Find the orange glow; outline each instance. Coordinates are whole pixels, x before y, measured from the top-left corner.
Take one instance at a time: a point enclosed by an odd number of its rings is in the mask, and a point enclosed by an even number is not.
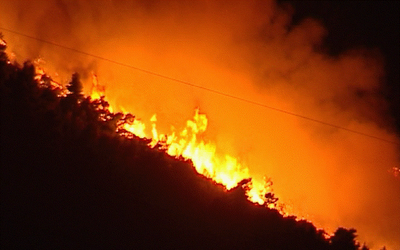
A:
[[[34,61],[35,69],[35,74],[34,79],[38,82],[40,86],[44,86],[49,87],[53,90],[58,90],[58,95],[60,96],[64,96],[67,92],[68,91],[64,89],[62,85],[55,81],[49,76],[46,73],[44,67],[44,63],[45,63],[43,59],[39,58]]]
[[[251,177],[248,168],[243,166],[236,158],[228,154],[222,155],[218,154],[215,143],[208,142],[204,139],[208,124],[208,120],[205,114],[200,113],[200,109],[196,109],[192,120],[187,120],[185,128],[177,134],[174,130],[169,134],[159,134],[156,127],[157,118],[155,113],[150,120],[152,126],[150,147],[154,147],[161,144],[168,154],[177,158],[183,157],[192,161],[197,172],[207,177],[212,179],[217,183],[223,184],[228,191],[237,186],[240,181]],[[264,197],[269,192],[271,192],[271,185],[253,179],[249,185],[246,193],[250,201],[263,205],[266,201]],[[141,138],[150,138],[146,134],[146,124],[135,118],[134,122],[124,123],[123,128],[133,134]],[[97,76],[93,73],[93,87],[90,95],[92,99],[99,99],[105,97],[105,87],[98,84]],[[271,208],[275,208],[276,202],[266,204]],[[108,109],[112,112],[113,108],[109,105]],[[130,135],[122,134],[129,138]],[[126,114],[127,112],[122,108]]]
[[[388,171],[394,175],[394,177],[399,178],[400,176],[400,168],[396,167],[394,167]]]
[[[248,196],[251,201],[261,204],[265,201],[265,194],[271,193],[271,186],[263,176],[271,177],[274,182],[273,188],[284,214],[304,217],[330,232],[339,226],[356,228],[359,239],[376,248],[400,249],[400,223],[399,150],[398,146],[292,116],[192,87],[121,65],[129,65],[241,98],[396,142],[400,142],[387,111],[388,104],[382,97],[381,80],[385,78],[383,58],[376,50],[371,51],[365,48],[353,48],[334,56],[326,53],[325,38],[329,32],[319,20],[308,18],[292,23],[293,10],[274,1],[173,1],[123,1],[71,1],[77,4],[51,0],[31,1],[0,1],[0,25],[25,34],[98,56],[95,58],[4,32],[11,58],[22,60],[41,57],[49,63],[42,67],[64,87],[73,72],[81,73],[85,92],[95,99],[105,95],[103,83],[107,83],[107,99],[110,103],[110,111],[131,112],[142,119],[130,117],[123,127],[128,132],[122,135],[152,138],[150,146],[165,145],[168,154],[192,160],[197,171],[231,188],[243,179],[253,177]]]
[[[4,40],[0,38],[0,46],[7,46],[7,44]]]
[[[92,77],[92,88],[90,97],[93,99],[100,99],[100,98],[105,96],[105,86],[99,85],[97,75],[96,76],[93,72]]]

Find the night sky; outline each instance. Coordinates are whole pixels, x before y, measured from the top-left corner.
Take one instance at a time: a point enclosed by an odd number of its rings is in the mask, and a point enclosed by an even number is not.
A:
[[[354,48],[359,48],[378,49],[383,54],[385,62],[385,67],[387,74],[386,79],[384,79],[385,86],[381,93],[391,102],[392,115],[396,117],[396,121],[397,131],[400,132],[400,80],[399,76],[400,62],[400,51],[399,47],[400,35],[400,21],[399,11],[400,3],[397,1],[280,1],[283,2],[289,2],[295,9],[293,20],[295,23],[305,17],[311,16],[322,21],[324,25],[328,30],[328,34],[325,40],[326,49],[331,55],[336,55],[346,50]]]

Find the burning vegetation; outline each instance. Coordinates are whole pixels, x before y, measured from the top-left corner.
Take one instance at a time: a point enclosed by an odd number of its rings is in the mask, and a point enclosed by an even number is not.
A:
[[[285,214],[292,214],[312,222],[318,228],[323,228],[330,234],[340,227],[357,228],[358,240],[375,249],[385,245],[390,249],[400,249],[400,184],[398,175],[399,161],[399,123],[398,36],[398,12],[394,2],[302,1],[249,0],[215,1],[194,0],[190,1],[128,1],[106,0],[89,1],[73,0],[0,1],[0,29],[6,35],[10,64],[18,58],[21,62],[34,59],[39,84],[53,88],[61,100],[67,97],[69,90],[65,87],[74,72],[79,73],[85,97],[80,102],[89,106],[86,96],[97,93],[90,101],[98,100],[99,118],[104,125],[123,139],[129,137],[152,138],[148,143],[157,151],[174,154],[169,158],[188,159],[188,153],[206,159],[215,148],[213,161],[195,163],[195,157],[190,161],[199,172],[225,183],[223,189],[231,188],[245,179],[240,185],[256,204],[264,202]],[[227,175],[217,167],[221,165],[230,165],[237,175]],[[203,142],[206,152],[193,150]],[[107,85],[105,102],[99,99],[105,92],[102,83]],[[81,126],[86,126],[85,119],[78,114]],[[196,108],[200,107],[196,120],[192,118]],[[41,78],[44,70],[52,79]],[[274,180],[272,191],[268,176]],[[207,131],[202,132],[205,122],[207,118]],[[288,111],[291,115],[267,107]],[[304,118],[310,118],[321,122],[313,122]],[[391,46],[382,48],[383,43]]]
[[[178,158],[186,159],[191,161],[197,172],[221,184],[228,190],[238,186],[239,182],[246,186],[246,194],[249,200],[255,203],[271,207],[277,207],[277,198],[271,193],[272,180],[265,178],[265,183],[260,183],[252,180],[248,168],[241,165],[236,158],[227,154],[221,157],[216,152],[216,145],[210,142],[206,142],[202,137],[207,128],[208,120],[205,114],[201,114],[199,109],[196,109],[193,119],[187,121],[186,126],[178,133],[173,127],[171,134],[165,135],[158,132],[156,126],[157,119],[155,114],[151,117],[152,133],[151,141],[149,147],[164,151],[169,155]],[[115,123],[115,128],[116,132],[128,138],[135,136],[142,138],[149,138],[145,132],[146,125],[142,122],[130,114],[119,113],[113,114],[112,112],[113,108],[105,100],[105,86],[99,85],[97,77],[93,74],[93,86],[90,97],[95,102],[100,102],[99,110],[106,113],[102,117],[103,121],[113,120]],[[279,207],[282,213],[284,205],[280,203]]]
[[[22,66],[9,61],[4,51],[7,44],[1,42],[0,47],[1,133],[2,219],[1,236],[2,245],[6,248],[67,248],[206,249],[361,249],[360,244],[356,242],[356,231],[352,229],[338,228],[333,235],[327,235],[322,229],[318,229],[310,222],[298,219],[294,216],[284,217],[276,208],[277,199],[270,190],[271,182],[267,181],[260,189],[253,183],[247,170],[228,155],[223,160],[214,158],[215,147],[199,139],[207,126],[207,117],[196,109],[194,119],[188,121],[185,130],[168,135],[159,135],[156,129],[156,116],[152,118],[153,139],[146,139],[140,122],[130,113],[114,113],[95,82],[92,97],[83,95],[79,75],[75,73],[65,89],[28,61]]]

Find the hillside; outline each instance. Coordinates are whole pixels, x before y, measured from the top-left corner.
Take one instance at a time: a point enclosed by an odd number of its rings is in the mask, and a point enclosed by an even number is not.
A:
[[[78,75],[74,75],[68,88],[70,93],[65,96],[59,95],[59,89],[52,87],[50,79],[35,80],[34,66],[28,62],[21,66],[9,62],[4,51],[6,45],[0,45],[1,132],[1,239],[2,249],[208,249],[357,249],[361,247],[355,242],[355,230],[339,228],[333,237],[325,238],[325,233],[307,221],[298,221],[293,217],[286,218],[273,209],[253,204],[246,199],[245,190],[249,180],[244,180],[239,186],[229,191],[197,173],[190,162],[168,156],[159,148],[149,149],[147,140],[134,137],[128,139],[115,130],[118,123],[129,122],[127,117],[107,112],[103,107],[107,105],[104,100],[93,101],[81,94],[81,87]]]

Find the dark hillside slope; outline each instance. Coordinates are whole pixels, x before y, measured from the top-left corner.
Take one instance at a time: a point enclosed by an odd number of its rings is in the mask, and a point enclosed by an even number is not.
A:
[[[116,125],[122,119],[120,114],[110,114],[99,108],[104,102],[94,102],[80,94],[79,79],[75,74],[69,88],[73,92],[64,97],[58,97],[57,92],[45,81],[40,85],[34,79],[34,67],[29,63],[20,66],[9,63],[1,47],[0,75],[1,113],[1,249],[356,249],[354,230],[338,229],[336,236],[328,239],[310,223],[289,218],[284,218],[276,211],[247,202],[244,187],[238,187],[226,193],[223,188],[195,172],[190,162],[172,158],[160,150],[147,147],[148,141],[138,138],[128,139],[115,132]]]

